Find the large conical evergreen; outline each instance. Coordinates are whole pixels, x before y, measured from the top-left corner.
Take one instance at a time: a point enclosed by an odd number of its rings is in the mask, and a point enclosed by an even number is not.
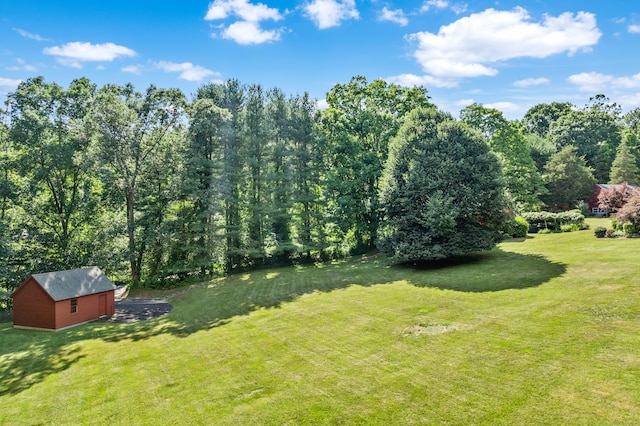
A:
[[[463,123],[456,122],[446,115],[433,109],[420,109],[412,112],[390,145],[390,151],[383,177],[381,194],[385,215],[378,245],[380,250],[397,262],[441,259],[493,248],[501,236],[500,229],[504,222],[504,202],[499,162],[481,136]]]
[[[631,149],[629,142],[636,137],[631,133],[627,133],[623,139],[622,143],[618,147],[616,151],[616,156],[612,164],[610,175],[610,184],[620,184],[625,182],[636,185],[639,181],[639,170],[636,162],[636,158]]]

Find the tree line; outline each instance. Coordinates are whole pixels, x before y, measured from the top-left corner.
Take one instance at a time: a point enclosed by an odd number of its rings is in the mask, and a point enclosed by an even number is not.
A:
[[[75,80],[66,88],[37,77],[22,82],[8,97],[0,130],[0,287],[10,290],[32,273],[96,264],[116,279],[159,286],[192,275],[221,275],[254,268],[332,258],[369,251],[381,240],[385,210],[390,208],[383,177],[390,145],[414,110],[436,110],[424,87],[407,88],[361,77],[334,86],[326,96],[328,107],[320,111],[308,94],[286,95],[279,88],[267,89],[258,84],[245,85],[236,80],[201,86],[190,100],[180,90],[149,87],[142,93],[130,85],[98,87],[85,78]],[[589,193],[593,182],[637,183],[639,110],[622,115],[618,106],[599,94],[582,109],[566,103],[541,104],[530,109],[521,121],[508,121],[499,111],[476,104],[463,109],[455,126],[471,129],[499,159],[504,208],[514,212],[573,207]]]

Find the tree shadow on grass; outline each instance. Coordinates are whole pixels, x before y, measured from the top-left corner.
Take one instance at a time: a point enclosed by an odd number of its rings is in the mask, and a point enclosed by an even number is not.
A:
[[[516,254],[497,249],[492,251],[438,262],[425,262],[392,266],[382,254],[322,264],[256,271],[198,285],[169,299],[175,308],[165,316],[135,323],[117,324],[96,322],[57,332],[44,332],[12,329],[11,323],[0,323],[0,396],[19,393],[44,380],[47,376],[65,370],[84,356],[80,345],[74,344],[85,340],[99,339],[112,343],[128,340],[138,341],[165,334],[186,338],[196,332],[223,326],[235,317],[244,316],[261,309],[274,309],[308,294],[331,292],[353,286],[370,286],[405,281],[417,286],[467,292],[492,292],[510,289],[524,289],[540,285],[565,272],[565,266],[551,262],[540,256]]]
[[[11,323],[0,323],[0,368],[0,397],[9,394],[17,394],[44,380],[48,376],[65,370],[84,357],[79,347],[72,345],[70,340],[60,334],[50,332],[30,330],[14,330]]]
[[[550,261],[542,256],[517,254],[496,249],[489,252],[474,253],[469,255],[434,261],[426,261],[407,263],[395,266],[396,269],[409,271],[420,276],[412,284],[423,287],[430,287],[465,292],[492,292],[513,289],[524,289],[537,286],[565,273],[566,265]]]

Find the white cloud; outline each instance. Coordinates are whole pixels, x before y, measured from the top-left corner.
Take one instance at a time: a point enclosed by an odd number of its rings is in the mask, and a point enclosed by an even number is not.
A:
[[[156,64],[157,68],[161,69],[168,72],[180,72],[179,78],[184,80],[198,82],[211,75],[218,75],[220,74],[201,66],[195,65],[189,62],[180,63],[176,63],[164,61],[161,61]]]
[[[628,32],[631,33],[637,34],[640,33],[640,25],[634,24],[628,26]]]
[[[579,51],[587,51],[600,40],[601,32],[597,27],[594,14],[579,12],[575,16],[571,13],[564,13],[557,17],[545,16],[542,22],[533,22],[525,9],[519,7],[510,11],[499,11],[491,9],[462,18],[448,25],[441,27],[438,33],[420,32],[409,35],[408,39],[418,43],[414,56],[426,73],[437,78],[455,81],[468,77],[494,76],[499,73],[494,64],[498,62],[521,57],[543,58],[555,54],[566,52],[571,56]]]
[[[36,34],[30,33],[22,29],[18,28],[13,28],[14,32],[15,31],[23,37],[38,41],[49,41],[49,40],[40,36]]]
[[[513,83],[514,86],[521,87],[527,87],[539,85],[542,85],[550,83],[550,80],[547,78],[528,78],[526,79],[518,80]]]
[[[640,93],[631,94],[623,95],[618,96],[618,103],[624,106],[625,109],[630,110],[635,108],[640,107]]]
[[[93,44],[86,42],[73,42],[60,46],[56,46],[43,49],[44,54],[56,56],[57,61],[61,64],[75,68],[82,68],[82,62],[97,61],[111,61],[120,57],[131,57],[136,55],[136,52],[126,47],[117,45],[113,43]]]
[[[121,69],[122,72],[131,73],[137,75],[141,75],[144,68],[144,66],[140,64],[136,64],[138,65],[129,65],[122,68]]]
[[[237,43],[242,45],[259,44],[266,42],[280,40],[280,37],[282,30],[265,30],[261,29],[257,22],[250,21],[240,21],[232,24],[222,31],[222,37],[233,40]]]
[[[16,89],[18,85],[22,82],[22,80],[16,79],[12,79],[0,77],[0,93],[2,94],[6,94]]]
[[[449,8],[455,13],[458,14],[464,13],[467,9],[467,5],[460,3],[451,4],[448,0],[429,0],[424,2],[420,10],[420,14],[426,12],[432,9],[437,9],[441,10]]]
[[[425,12],[428,11],[433,8],[438,9],[444,9],[448,7],[450,3],[446,0],[429,0],[424,2],[421,8],[421,12]]]
[[[307,17],[313,21],[319,29],[324,29],[340,25],[341,22],[348,19],[359,19],[359,13],[355,5],[355,0],[313,0],[307,4],[303,8]]]
[[[580,73],[569,76],[567,80],[578,87],[580,91],[589,92],[603,92],[612,90],[615,91],[626,91],[636,89],[640,89],[640,73],[631,76],[619,77],[593,72],[588,73]]]
[[[328,101],[327,103],[326,99],[321,99],[323,100],[317,100],[316,103],[316,108],[319,110],[324,110],[328,108],[329,106]]]
[[[437,78],[432,76],[426,75],[421,76],[412,74],[401,74],[396,76],[391,76],[384,79],[386,82],[406,87],[421,86],[431,86],[443,88],[452,88],[457,86],[457,82],[450,80]]]
[[[269,20],[278,21],[283,18],[279,10],[274,8],[271,8],[261,3],[254,4],[246,0],[215,0],[209,7],[208,11],[204,19],[212,21],[226,19],[233,16],[241,19],[227,26],[224,25],[220,26],[222,37],[233,40],[239,44],[259,44],[267,42],[279,40],[283,29],[267,30],[262,29],[260,25],[261,21]]]
[[[518,113],[522,113],[526,112],[526,109],[523,110],[523,106],[516,104],[512,102],[495,102],[493,103],[489,103],[483,104],[484,107],[491,108],[495,109],[502,112],[508,116],[512,116]]]
[[[406,26],[409,22],[402,9],[391,10],[386,7],[384,7],[380,13],[378,17],[378,21],[387,21],[396,23],[402,26]]]
[[[13,71],[22,71],[33,72],[37,70],[35,66],[28,64],[22,59],[20,58],[16,58],[17,65],[10,66],[6,67],[6,70]]]
[[[278,9],[271,8],[261,3],[253,4],[246,0],[215,0],[209,7],[208,11],[204,19],[207,20],[220,20],[225,19],[230,16],[236,16],[245,21],[254,22],[258,22],[264,20],[272,20],[277,21],[283,18]]]

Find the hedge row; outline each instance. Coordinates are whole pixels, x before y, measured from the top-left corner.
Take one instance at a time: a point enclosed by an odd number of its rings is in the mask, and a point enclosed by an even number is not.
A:
[[[555,213],[549,212],[527,212],[522,214],[522,216],[530,225],[530,232],[535,232],[540,229],[561,230],[563,226],[568,229],[570,225],[576,225],[580,229],[585,229],[586,224],[584,223],[585,217],[581,212],[575,211],[570,211],[566,212]]]

